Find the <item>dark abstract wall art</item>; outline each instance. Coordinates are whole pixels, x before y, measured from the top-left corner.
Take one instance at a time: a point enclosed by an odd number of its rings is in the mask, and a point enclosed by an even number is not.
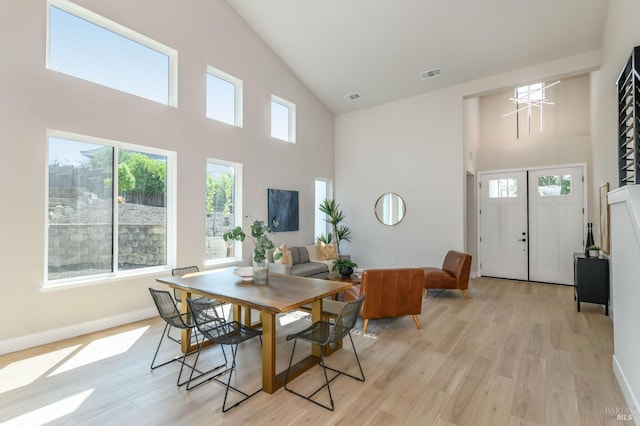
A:
[[[295,231],[299,231],[299,198],[298,191],[293,191],[268,188],[268,225],[272,227],[272,231],[276,232]],[[273,225],[274,221],[278,223],[277,227]]]

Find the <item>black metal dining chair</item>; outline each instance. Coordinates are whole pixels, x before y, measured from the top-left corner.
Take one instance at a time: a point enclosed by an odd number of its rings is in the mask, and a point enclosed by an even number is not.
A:
[[[172,276],[182,276],[187,274],[200,272],[198,266],[195,265],[191,266],[175,268],[171,271]],[[182,292],[176,288],[174,288],[173,291],[175,299],[177,303],[182,303],[181,294]]]
[[[151,363],[151,370],[155,369],[176,361],[181,361],[181,366],[176,385],[181,386],[191,380],[202,376],[220,368],[226,365],[226,354],[225,357],[225,364],[217,366],[207,371],[203,372],[195,368],[197,360],[191,365],[185,362],[187,356],[195,352],[192,351],[170,359],[160,364],[154,365],[165,336],[169,337],[169,331],[171,327],[183,330],[187,329],[194,331],[196,326],[192,316],[188,313],[180,313],[173,299],[168,291],[158,290],[149,287],[149,291],[157,308],[159,314],[166,323],[160,340]],[[185,365],[191,369],[191,373],[189,379],[181,382],[182,373]],[[206,309],[213,310],[213,305],[206,300],[202,300],[202,310]],[[199,349],[202,345],[202,341],[196,336],[196,343]],[[193,377],[194,371],[199,373],[195,378]]]
[[[172,276],[181,276],[193,273],[199,272],[199,268],[194,265],[192,266],[176,268],[172,269]],[[176,288],[173,289],[175,299],[177,303],[182,303],[181,291]],[[216,299],[212,299],[202,296],[204,298],[215,302],[213,308],[218,307],[222,308],[224,302]],[[219,315],[223,318],[224,318],[224,315]],[[201,297],[193,297],[196,299]]]
[[[365,377],[350,332],[355,325],[364,300],[366,296],[366,293],[359,298],[345,303],[334,323],[326,321],[318,321],[314,323],[309,327],[297,333],[286,336],[287,341],[294,339],[294,343],[289,364],[285,378],[284,388],[288,391],[313,403],[331,411],[334,411],[334,403],[331,392],[330,383],[342,374],[364,383]],[[302,340],[314,344],[321,345],[319,365],[323,368],[325,383],[308,395],[304,395],[295,391],[288,387],[288,380],[295,351],[297,340]],[[325,348],[339,341],[348,334],[361,376],[361,378],[330,367],[326,365],[324,356]],[[311,398],[326,386],[328,392],[330,403],[330,407]],[[337,373],[330,379],[328,378],[327,369]]]
[[[225,321],[217,316],[216,310],[208,310],[208,303],[200,299],[195,299],[187,298],[189,309],[194,319],[197,328],[202,335],[211,341],[220,344],[224,355],[223,346],[227,345],[231,347],[232,358],[231,366],[227,366],[227,369],[197,383],[192,385],[191,381],[196,378],[190,378],[187,384],[187,391],[207,382],[213,380],[225,386],[225,394],[223,402],[222,411],[224,413],[239,405],[262,390],[262,387],[250,393],[247,393],[231,385],[233,372],[236,368],[236,356],[239,344],[255,337],[259,337],[261,342],[262,331],[245,326],[236,321]],[[228,394],[230,389],[242,395],[244,397],[229,407],[226,406]],[[201,340],[194,364],[196,364],[200,355],[203,342]],[[218,378],[226,373],[230,374],[226,383]]]
[[[171,269],[172,276],[182,276],[187,274],[200,272],[198,266],[194,265],[192,266],[182,267]],[[223,304],[225,303],[219,300],[202,297],[204,301],[205,300],[210,300],[213,304],[213,309],[215,309],[219,316],[224,319],[224,311]],[[176,288],[173,289],[174,298],[177,304],[182,304],[182,296],[181,298],[182,291]],[[167,336],[171,339],[179,343],[180,343],[180,339],[175,338],[170,335],[170,328]],[[219,308],[222,314],[218,313],[217,310]],[[194,332],[193,335],[198,334]]]

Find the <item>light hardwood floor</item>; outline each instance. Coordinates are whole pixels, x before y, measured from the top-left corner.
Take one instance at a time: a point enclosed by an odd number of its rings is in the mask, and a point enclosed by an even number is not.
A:
[[[157,318],[14,353],[0,357],[0,424],[122,425],[127,424],[222,424],[465,425],[576,425],[633,424],[616,421],[614,410],[627,407],[611,369],[612,343],[612,323],[600,306],[584,303],[581,313],[576,312],[571,287],[482,278],[472,281],[468,301],[459,292],[447,291],[425,303],[420,319],[423,329],[417,329],[411,317],[402,318],[374,338],[355,333],[353,337],[366,375],[364,384],[342,376],[331,384],[337,411],[331,413],[281,389],[272,395],[261,393],[224,415],[220,412],[224,388],[213,381],[189,392],[175,386],[179,365],[174,363],[151,372],[148,368],[164,324]],[[240,346],[237,385],[249,391],[260,385],[260,349],[258,340]],[[302,320],[279,328],[278,369],[285,369],[292,343],[283,341],[283,335],[308,325]],[[343,368],[353,368],[353,353],[347,340],[343,349],[330,356],[327,363]],[[321,370],[316,366],[290,384],[303,391],[320,382]],[[209,347],[202,356],[205,363],[219,361],[219,347]]]

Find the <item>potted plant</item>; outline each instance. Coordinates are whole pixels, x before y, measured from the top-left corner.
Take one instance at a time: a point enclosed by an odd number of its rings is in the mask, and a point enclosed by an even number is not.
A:
[[[267,250],[273,249],[275,245],[267,236],[271,231],[270,227],[260,220],[254,220],[251,226],[251,235],[247,235],[239,225],[223,235],[224,242],[230,240],[243,241],[248,237],[254,244],[252,260],[253,268],[253,282],[258,285],[266,285],[268,282],[268,273]],[[252,217],[248,214],[247,218]]]
[[[342,258],[333,261],[332,271],[337,271],[342,277],[347,278],[353,273],[353,268],[358,266],[357,264],[349,259]]]
[[[340,255],[340,242],[343,241],[351,242],[352,233],[349,227],[343,224],[346,216],[340,208],[338,203],[332,199],[324,199],[319,207],[319,210],[327,215],[325,221],[331,225],[332,230],[325,238],[323,234],[317,239],[323,242],[328,242],[335,241],[337,254]]]
[[[600,247],[596,245],[590,245],[586,248],[588,249],[589,257],[599,257],[599,253]]]
[[[320,234],[321,235],[316,237],[316,241],[321,242],[325,244],[331,244],[332,242],[332,233],[328,233],[328,234],[326,237],[323,232]]]

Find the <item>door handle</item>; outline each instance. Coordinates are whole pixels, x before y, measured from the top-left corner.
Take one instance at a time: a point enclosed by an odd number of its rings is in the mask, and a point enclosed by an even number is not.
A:
[[[523,239],[518,239],[518,241],[525,242],[526,242],[526,238],[521,238]]]

